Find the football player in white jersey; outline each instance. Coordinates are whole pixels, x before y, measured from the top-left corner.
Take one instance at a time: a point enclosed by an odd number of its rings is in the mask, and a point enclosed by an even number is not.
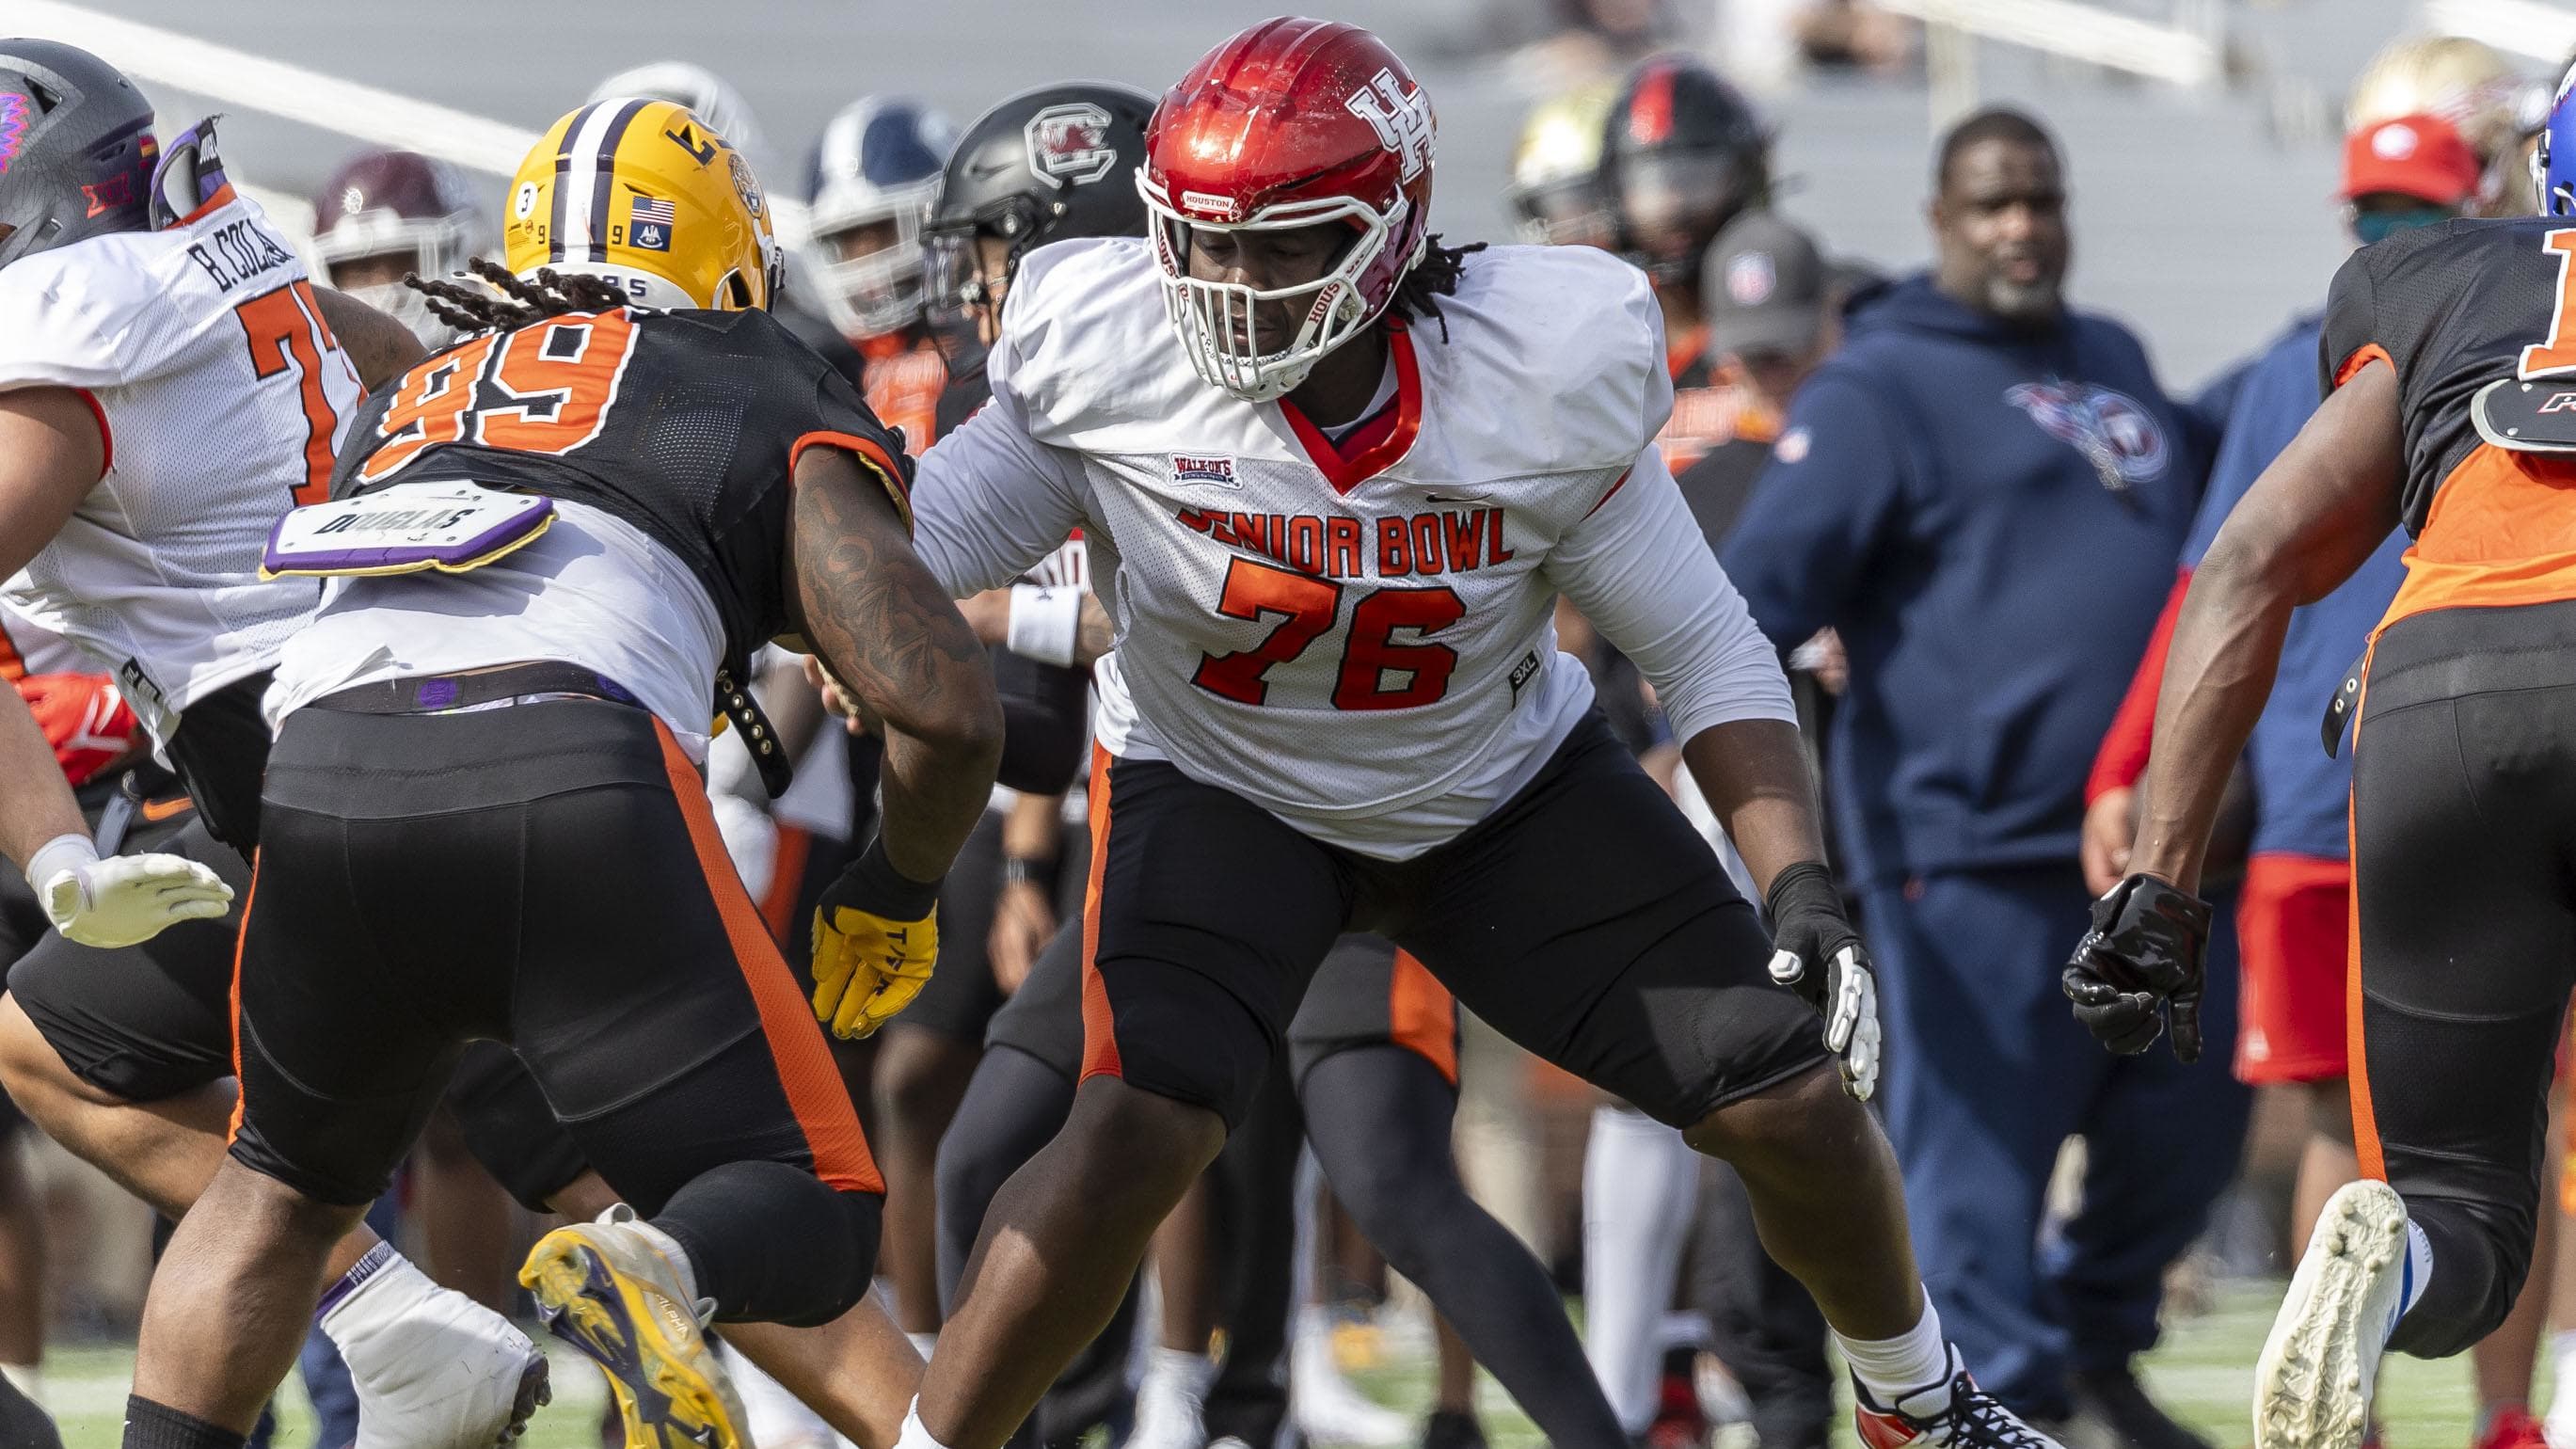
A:
[[[202,127],[159,161],[146,100],[114,69],[70,45],[0,38],[0,571],[9,605],[76,643],[110,672],[200,807],[171,850],[239,883],[244,862],[214,838],[249,843],[266,740],[256,696],[277,648],[314,608],[316,584],[257,579],[259,545],[279,511],[325,488],[339,435],[369,376],[418,346],[397,324],[311,284],[293,250],[252,203],[225,186]],[[52,937],[16,964],[0,1015],[0,1073],[12,1097],[51,1134],[175,1219],[213,1174],[230,1110],[230,924],[183,920],[166,930]],[[513,1435],[544,1389],[544,1358],[505,1320],[450,1292],[361,1231],[339,1249],[321,1323],[350,1364],[362,1398],[362,1444],[482,1445]],[[7,846],[42,890],[70,872],[104,888],[133,861],[94,862],[53,760],[13,692],[0,705],[0,731],[35,748],[8,754],[0,811]]]
[[[1007,299],[988,407],[924,457],[916,499],[919,552],[957,595],[1000,584],[1080,527],[1120,637],[1102,667],[1085,979],[1086,1077],[1066,1129],[999,1193],[903,1434],[905,1449],[996,1449],[1078,1344],[1107,1319],[1154,1226],[1222,1144],[1327,947],[1351,925],[1383,931],[1509,1036],[1677,1127],[1744,1176],[1772,1254],[1811,1288],[1854,1370],[1864,1442],[2037,1449],[2050,1443],[1974,1387],[1920,1289],[1895,1164],[1862,1099],[1878,1073],[1873,976],[1827,871],[1785,678],[1703,541],[1652,441],[1672,405],[1660,322],[1643,275],[1588,248],[1443,249],[1427,232],[1434,126],[1429,99],[1384,44],[1349,25],[1278,19],[1226,40],[1162,99],[1139,184],[1157,223],[1151,239],[1072,242],[1031,253]],[[1688,764],[1768,897],[1771,937],[1681,814],[1597,721],[1583,667],[1556,651],[1548,619],[1560,591],[1643,669],[1668,713]]]

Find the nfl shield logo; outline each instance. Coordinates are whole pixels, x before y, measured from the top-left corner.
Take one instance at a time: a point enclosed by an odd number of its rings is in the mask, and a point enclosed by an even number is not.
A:
[[[1729,296],[1738,306],[1749,307],[1759,306],[1771,296],[1776,285],[1776,270],[1770,254],[1763,252],[1749,252],[1737,256],[1728,263],[1725,280]]]

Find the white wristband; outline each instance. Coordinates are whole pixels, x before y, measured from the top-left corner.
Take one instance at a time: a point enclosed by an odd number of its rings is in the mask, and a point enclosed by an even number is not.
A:
[[[1016,584],[1011,588],[1011,607],[1005,644],[1011,651],[1043,663],[1070,667],[1074,662],[1080,622],[1083,590],[1075,587]]]
[[[87,834],[67,833],[51,839],[30,857],[24,873],[30,886],[42,896],[47,880],[66,870],[75,870],[100,860],[94,841]]]

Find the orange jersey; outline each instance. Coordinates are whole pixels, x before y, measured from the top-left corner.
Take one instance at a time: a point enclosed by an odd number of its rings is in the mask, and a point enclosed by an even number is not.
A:
[[[2435,608],[2516,605],[2576,598],[2576,325],[2575,228],[2536,216],[2503,221],[2457,221],[2404,234],[2353,254],[2336,276],[2325,323],[2322,361],[2328,386],[2339,386],[2375,361],[2394,368],[2400,390],[2405,461],[2400,520],[2414,541],[2405,558],[2408,574],[2381,625]]]

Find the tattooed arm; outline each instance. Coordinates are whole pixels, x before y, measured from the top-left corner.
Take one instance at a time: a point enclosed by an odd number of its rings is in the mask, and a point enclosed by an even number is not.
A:
[[[815,446],[798,459],[789,557],[790,601],[800,631],[835,678],[885,727],[882,841],[895,870],[916,882],[939,879],[986,808],[1000,755],[1003,727],[986,653],[937,581],[916,557],[884,489],[844,451]]]
[[[371,391],[398,376],[428,355],[428,351],[411,329],[387,313],[344,293],[318,284],[313,287],[328,328],[357,369],[364,387]]]

